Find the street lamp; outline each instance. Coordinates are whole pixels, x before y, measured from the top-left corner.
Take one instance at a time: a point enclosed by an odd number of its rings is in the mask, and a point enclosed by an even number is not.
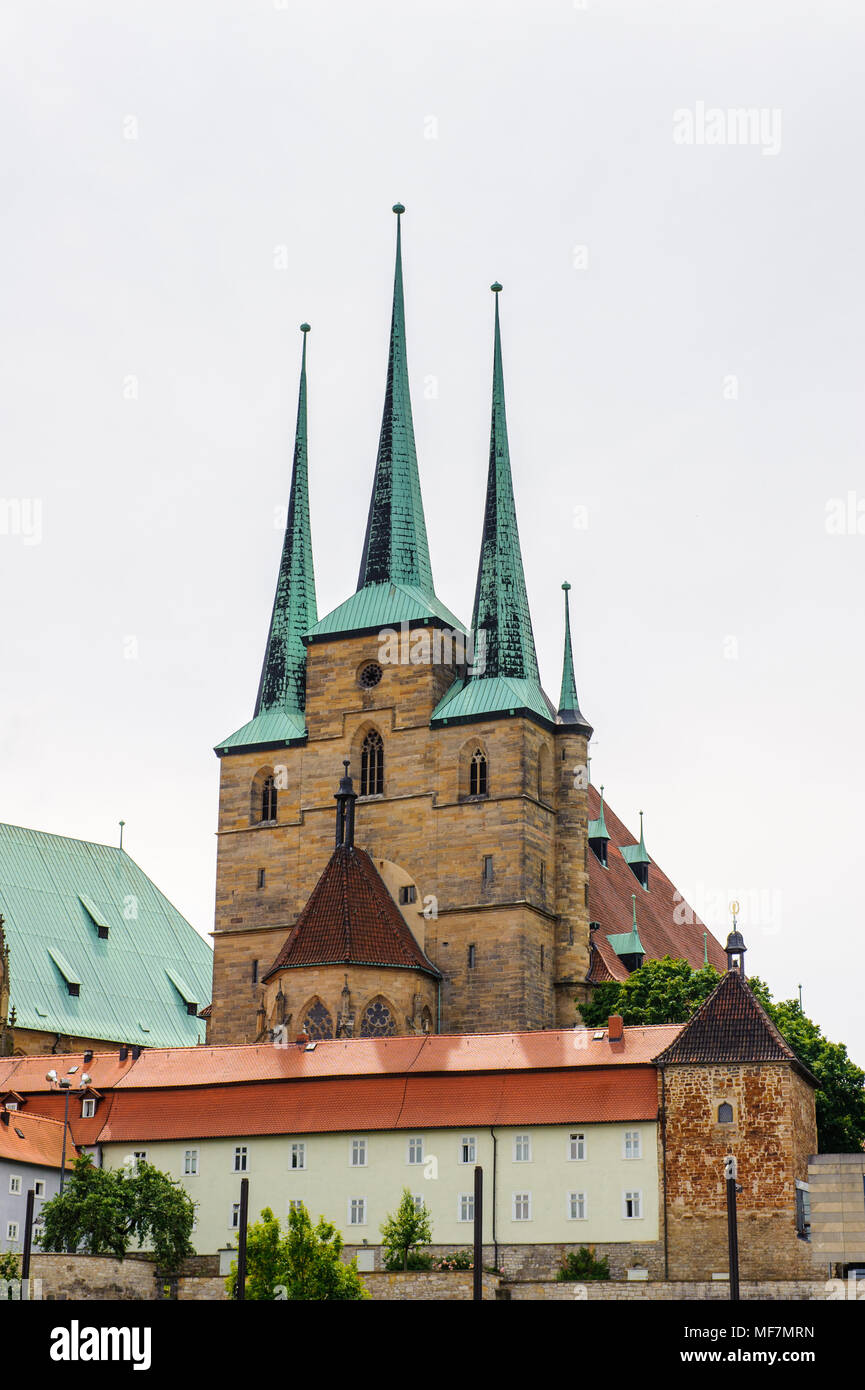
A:
[[[46,1079],[52,1087],[62,1090],[65,1095],[64,1118],[60,1181],[60,1196],[64,1189],[67,1134],[68,1125],[69,1099],[73,1082],[69,1079],[77,1070],[77,1066],[70,1069],[66,1076],[59,1077],[56,1069],[51,1069],[46,1075]],[[78,1086],[79,1090],[86,1088],[90,1084],[91,1078],[89,1074],[85,1073],[81,1076]]]

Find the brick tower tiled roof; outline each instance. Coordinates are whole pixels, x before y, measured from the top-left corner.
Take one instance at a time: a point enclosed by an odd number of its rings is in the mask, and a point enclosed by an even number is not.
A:
[[[808,1072],[765,1011],[738,971],[732,970],[726,973],[716,988],[683,1028],[679,1035],[655,1060],[659,1065],[780,1061],[791,1063],[811,1084],[818,1085],[816,1079]]]
[[[418,970],[439,979],[438,971],[420,948],[368,854],[356,846],[343,845],[337,846],[302,912],[273,964],[264,976],[266,981],[281,969],[330,964],[374,965]]]

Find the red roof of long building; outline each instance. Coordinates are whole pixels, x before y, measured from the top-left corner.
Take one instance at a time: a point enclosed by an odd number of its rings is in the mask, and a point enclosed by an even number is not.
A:
[[[593,955],[589,978],[593,984],[608,979],[625,980],[629,973],[609,942],[608,936],[630,932],[632,923],[632,894],[637,894],[637,922],[639,934],[647,959],[661,959],[665,956],[687,960],[695,970],[704,965],[704,924],[653,859],[649,865],[649,890],[645,892],[619,848],[636,844],[636,839],[604,799],[604,817],[609,836],[606,868],[589,850],[589,918],[601,925],[592,933]],[[709,963],[724,972],[727,966],[725,951],[712,933],[708,931],[707,948]],[[589,785],[589,817],[595,819],[600,814],[600,796],[596,787]]]

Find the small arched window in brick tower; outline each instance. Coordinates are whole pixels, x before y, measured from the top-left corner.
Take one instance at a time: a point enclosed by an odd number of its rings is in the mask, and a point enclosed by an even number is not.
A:
[[[734,1116],[733,1113],[733,1108],[729,1103],[725,1102],[718,1107],[718,1122],[722,1124],[732,1124]]]
[[[375,730],[370,730],[363,741],[361,752],[361,779],[360,796],[383,795],[383,742],[380,734]]]
[[[487,762],[484,752],[481,748],[477,748],[472,756],[469,771],[469,796],[486,796],[488,791]]]

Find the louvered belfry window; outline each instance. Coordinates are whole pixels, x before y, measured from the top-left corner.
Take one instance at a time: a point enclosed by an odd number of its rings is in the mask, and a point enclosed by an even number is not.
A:
[[[469,791],[471,796],[487,796],[487,761],[482,749],[478,748],[472,756],[470,767],[470,784]]]
[[[383,743],[380,734],[372,729],[366,736],[362,745],[361,768],[361,796],[383,795]]]

